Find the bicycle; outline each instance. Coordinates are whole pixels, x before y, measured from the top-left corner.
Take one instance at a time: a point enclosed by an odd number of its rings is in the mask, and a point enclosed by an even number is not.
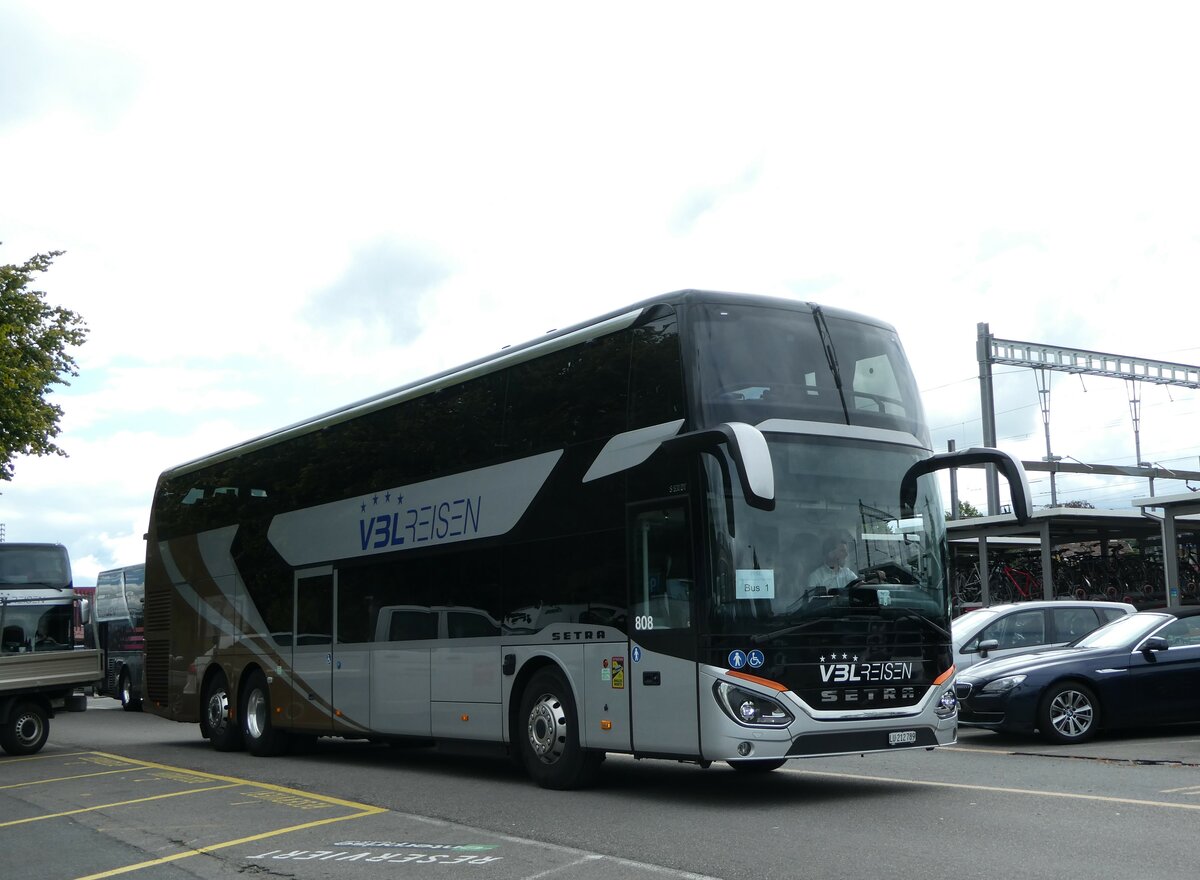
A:
[[[994,604],[1019,601],[1029,601],[1035,598],[1035,593],[1041,593],[1041,578],[1028,570],[1014,567],[1006,563],[1001,563],[992,570],[989,580],[990,596]]]
[[[990,605],[1016,601],[1028,601],[1035,598],[1035,593],[1040,592],[1041,578],[1036,574],[1028,570],[1015,567],[1003,562],[993,567],[989,574],[989,595]],[[982,601],[983,590],[978,563],[974,563],[969,569],[956,573],[953,583],[954,593],[960,605],[974,604]]]
[[[977,563],[966,570],[960,570],[956,569],[952,583],[953,592],[959,606],[962,606],[979,603],[982,595],[982,586]]]

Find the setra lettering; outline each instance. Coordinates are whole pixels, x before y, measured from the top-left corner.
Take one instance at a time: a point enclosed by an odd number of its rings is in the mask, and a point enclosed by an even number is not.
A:
[[[902,699],[908,701],[915,699],[916,689],[912,687],[884,688],[841,690],[824,690],[820,692],[821,703],[884,703]]]
[[[573,641],[603,639],[605,638],[605,630],[586,630],[584,631],[557,631],[551,634],[552,641]]]

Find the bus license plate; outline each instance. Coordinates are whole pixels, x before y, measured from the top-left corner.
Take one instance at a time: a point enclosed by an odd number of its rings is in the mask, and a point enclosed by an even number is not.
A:
[[[916,731],[912,730],[889,732],[889,745],[893,746],[897,745],[912,744],[917,741]]]

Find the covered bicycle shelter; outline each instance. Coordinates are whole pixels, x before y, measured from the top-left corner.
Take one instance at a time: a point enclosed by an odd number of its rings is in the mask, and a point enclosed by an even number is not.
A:
[[[1167,606],[1174,607],[1180,604],[1179,535],[1181,531],[1190,531],[1194,537],[1200,533],[1200,493],[1192,492],[1184,494],[1133,499],[1132,506],[1141,508],[1144,517],[1159,526],[1162,535],[1164,575],[1165,579]],[[1153,508],[1161,509],[1161,515],[1154,513]],[[1175,548],[1175,552],[1166,552],[1166,548]]]
[[[953,553],[957,555],[977,554],[984,606],[991,604],[989,550],[1022,546],[1026,549],[1039,548],[1041,561],[1042,597],[1051,598],[1055,596],[1053,556],[1056,548],[1069,544],[1094,542],[1099,544],[1102,557],[1108,557],[1111,541],[1130,539],[1142,541],[1163,537],[1163,563],[1166,568],[1167,602],[1169,607],[1179,603],[1178,545],[1180,535],[1186,533],[1196,536],[1200,529],[1200,507],[1200,495],[1182,496],[1197,505],[1194,510],[1182,500],[1175,506],[1169,506],[1170,515],[1161,519],[1138,513],[1112,510],[1057,507],[1033,511],[1028,522],[1019,525],[1012,513],[948,521],[947,530]],[[1142,507],[1162,506],[1164,502],[1179,495],[1137,500],[1146,504]],[[1165,524],[1170,518],[1170,536]]]

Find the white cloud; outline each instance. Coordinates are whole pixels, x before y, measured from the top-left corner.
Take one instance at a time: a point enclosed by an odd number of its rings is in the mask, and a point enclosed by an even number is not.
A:
[[[51,300],[82,312],[91,330],[75,384],[59,393],[68,459],[22,460],[0,499],[0,522],[34,540],[79,535],[72,551],[84,566],[122,564],[145,520],[154,478],[162,468],[658,293],[693,286],[807,298],[875,315],[896,325],[914,363],[938,446],[980,442],[975,326],[986,321],[997,336],[1195,363],[1194,304],[1200,279],[1200,125],[1188,111],[1200,64],[1171,6],[1042,5],[825,8],[770,3],[736,11],[717,3],[615,4],[600,14],[557,4],[425,6],[270,4],[200,16],[158,5],[24,4],[0,12],[0,32],[21,33],[22,104],[0,120],[0,146],[11,173],[0,209],[0,262],[51,249],[67,250],[42,281]],[[1123,383],[1055,376],[1052,398],[1052,449],[1085,460],[1130,463],[1135,456]],[[1196,392],[1146,389],[1142,417],[1143,457],[1200,469]],[[1037,459],[1046,451],[1033,376],[1026,370],[996,379],[1001,442]]]

